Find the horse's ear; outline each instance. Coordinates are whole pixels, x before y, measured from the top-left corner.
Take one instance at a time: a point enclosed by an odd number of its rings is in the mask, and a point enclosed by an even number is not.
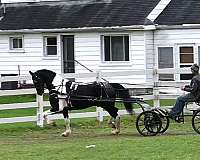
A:
[[[29,72],[31,75],[32,77],[34,74],[34,73],[30,71]]]

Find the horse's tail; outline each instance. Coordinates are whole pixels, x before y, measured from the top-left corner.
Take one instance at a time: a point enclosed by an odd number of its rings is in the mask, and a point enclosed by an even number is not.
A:
[[[133,114],[133,109],[132,104],[131,102],[127,102],[130,97],[129,90],[123,87],[121,84],[117,83],[110,83],[110,84],[115,90],[116,94],[116,98],[121,98],[123,101],[125,108],[129,114]]]

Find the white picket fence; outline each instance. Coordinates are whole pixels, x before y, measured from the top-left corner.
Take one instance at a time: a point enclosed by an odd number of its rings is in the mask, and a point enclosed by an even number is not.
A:
[[[5,104],[1,104],[0,107],[0,111],[3,110],[19,109],[28,108],[36,108],[37,112],[37,115],[33,116],[20,117],[4,118],[0,118],[0,125],[1,123],[5,123],[28,122],[33,121],[37,122],[37,125],[42,127],[43,125],[43,107],[45,106],[49,106],[49,102],[47,101],[43,101],[43,97],[38,95],[36,93],[35,89],[20,89],[16,90],[0,90],[0,96],[16,95],[35,94],[36,94],[36,98],[36,102],[25,103]],[[173,94],[159,94],[159,87],[167,86],[170,87],[178,87],[184,83],[186,82],[171,82],[167,81],[159,82],[158,79],[158,74],[163,73],[177,74],[184,73],[190,73],[189,69],[188,68],[184,68],[179,70],[171,69],[154,70],[154,71],[150,70],[149,72],[151,72],[154,76],[154,82],[134,85],[134,87],[151,88],[153,88],[153,95],[147,95],[141,96],[145,100],[153,100],[154,102],[154,107],[159,107],[160,105],[160,99],[174,99],[181,93]],[[103,72],[75,74],[76,73],[70,74],[66,74],[62,75],[64,79],[65,78],[75,78],[96,77],[96,81],[100,81],[102,77],[104,78],[113,76],[117,76],[138,75],[142,74],[146,71],[142,70],[135,70],[137,71],[109,72],[103,73]],[[108,115],[108,113],[97,107],[96,112],[73,113],[70,113],[70,118],[75,118],[96,117],[99,121],[103,121],[103,117]],[[31,76],[13,76],[15,77],[9,76],[11,77],[1,77],[0,79],[0,83],[2,82],[15,81],[31,80]],[[62,118],[62,115],[54,115],[50,117],[53,119],[58,119]],[[124,115],[122,114],[127,114],[125,110],[121,110],[120,109],[119,114]],[[142,110],[138,110],[139,113]]]

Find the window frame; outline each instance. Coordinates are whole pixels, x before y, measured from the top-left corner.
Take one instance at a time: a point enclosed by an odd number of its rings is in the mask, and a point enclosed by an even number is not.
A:
[[[159,48],[171,48],[172,50],[173,62],[172,60],[173,66],[174,67],[170,67],[174,69],[175,67],[175,60],[176,62],[175,54],[175,50],[174,46],[169,45],[167,46],[161,46],[163,45],[159,46],[159,44],[156,48],[157,52],[157,65],[158,69],[163,69],[165,68],[160,68],[159,65]],[[161,81],[165,81],[165,80],[169,81],[170,80],[174,81],[176,79],[175,74],[159,74],[158,76],[158,80]],[[163,78],[162,80],[162,75],[172,75],[173,78],[172,79],[168,78],[170,79],[165,79]]]
[[[104,34],[106,35],[101,35],[102,56],[101,58],[102,62],[107,63],[126,63],[130,62],[130,35],[128,34]],[[111,38],[113,37],[123,37],[123,52],[124,60],[111,60],[113,56],[112,53],[112,45],[111,47],[112,42]],[[110,53],[109,58],[110,56],[109,60],[106,60],[105,45],[105,40],[104,38],[106,37],[110,37]],[[128,45],[127,43],[128,49],[128,53],[126,53],[126,51],[125,42],[126,44],[125,39],[124,37],[128,37]],[[125,59],[128,58],[128,60]],[[125,55],[128,54],[127,56]]]
[[[24,36],[22,35],[18,35],[16,36],[9,36],[9,51],[12,52],[24,52]],[[18,40],[21,39],[21,47],[18,47],[15,48],[14,45],[14,41],[12,40],[17,39]],[[19,42],[17,40],[18,46],[19,46]]]
[[[195,51],[196,49],[194,44],[179,44],[177,47],[178,59],[178,64],[179,62],[178,67],[179,68],[189,67],[193,64],[196,63],[195,58],[196,54],[195,56]],[[193,49],[193,53],[191,53],[192,54],[193,56],[193,62],[191,63],[181,63],[181,51],[181,47],[192,47]],[[185,75],[183,74],[179,74],[179,80],[182,81],[187,81],[191,80],[191,78],[187,79],[181,79],[181,75]],[[185,55],[190,54],[190,53],[186,53],[182,53],[182,55]],[[190,74],[184,74],[187,75],[191,75],[192,78],[192,75]],[[182,66],[184,67],[181,67]]]
[[[47,57],[57,57],[58,55],[58,36],[54,35],[56,36],[52,35],[50,36],[43,36],[43,44],[44,50],[43,48],[44,52],[44,56]],[[47,49],[48,46],[52,47],[56,47],[56,54],[54,55],[49,55]],[[47,41],[48,43],[47,39],[49,38],[56,38],[56,44],[54,45],[47,45]]]

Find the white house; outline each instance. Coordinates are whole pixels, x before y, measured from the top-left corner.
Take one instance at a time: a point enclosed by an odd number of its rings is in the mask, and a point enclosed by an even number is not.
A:
[[[18,3],[2,3],[0,7],[0,74],[18,74],[18,65],[22,74],[28,74],[29,70],[36,70],[45,68],[61,73],[69,73],[74,72],[79,73],[84,72],[88,72],[88,70],[73,60],[75,60],[93,71],[101,70],[105,72],[110,71],[126,71],[143,69],[145,72],[141,75],[129,75],[126,77],[108,78],[108,80],[117,82],[138,83],[152,81],[152,75],[147,72],[148,69],[169,67],[178,68],[185,66],[189,66],[193,63],[198,63],[199,39],[200,30],[198,24],[198,17],[194,23],[193,18],[198,11],[198,5],[200,5],[197,0],[191,0],[188,2],[184,0],[139,0],[135,1],[131,0],[84,0],[78,1],[72,0],[48,1],[40,1]],[[161,75],[160,78],[165,78],[178,80],[188,78],[187,76]],[[185,12],[188,6],[186,2],[192,7],[197,7],[196,12],[192,12],[190,16]],[[188,16],[187,22],[184,22],[184,16]],[[180,18],[175,16],[180,14]]]

